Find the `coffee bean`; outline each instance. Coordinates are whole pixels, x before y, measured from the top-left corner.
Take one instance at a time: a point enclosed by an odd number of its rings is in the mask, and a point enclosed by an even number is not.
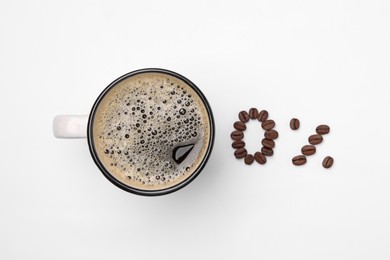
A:
[[[275,130],[271,129],[271,130],[264,131],[266,132],[264,134],[265,138],[270,139],[277,139],[278,137],[278,132]]]
[[[243,139],[244,135],[242,131],[235,130],[237,131],[233,131],[230,136],[231,136],[231,139],[235,140],[239,140]]]
[[[299,119],[295,118],[292,118],[290,122],[290,127],[292,130],[296,130],[299,129],[300,125],[300,123]]]
[[[249,114],[245,111],[241,111],[238,116],[240,121],[244,123],[247,123],[249,120]]]
[[[257,163],[261,164],[265,164],[267,160],[265,156],[265,155],[260,152],[256,152],[254,155],[254,159],[255,159]]]
[[[303,146],[301,150],[302,154],[307,156],[315,154],[316,150],[316,147],[313,145],[306,145],[304,146]]]
[[[303,155],[299,155],[292,158],[292,163],[297,166],[298,166],[302,165],[306,163],[306,157]]]
[[[333,164],[334,163],[334,159],[332,157],[328,156],[324,158],[322,164],[324,168],[330,168]]]
[[[258,110],[255,108],[251,108],[249,111],[249,115],[250,119],[257,119],[258,115]]]
[[[264,154],[266,156],[272,156],[274,152],[273,153],[273,149],[265,147],[262,147],[261,150],[262,154]]]
[[[246,157],[247,153],[247,150],[244,148],[239,148],[241,149],[237,149],[234,153],[235,157],[238,159],[240,159]]]
[[[250,165],[254,162],[254,156],[251,154],[247,154],[244,160],[245,164]]]
[[[308,139],[309,143],[313,145],[315,145],[319,144],[323,141],[323,137],[322,136],[318,134],[313,134],[315,135],[311,135]]]
[[[240,131],[242,131],[246,130],[246,126],[245,123],[244,123],[240,121],[236,121],[233,126],[234,126],[234,128]]]
[[[264,138],[261,142],[264,147],[270,148],[274,148],[275,146],[275,142],[271,139]]]
[[[274,121],[270,119],[271,120],[267,120],[262,123],[262,128],[265,130],[269,130],[275,127],[275,123]]]
[[[317,126],[316,130],[317,134],[321,135],[328,134],[330,130],[329,126],[327,125],[320,125],[318,126]]]
[[[268,111],[264,110],[263,110],[259,112],[258,116],[258,120],[261,122],[263,122],[267,120],[269,113],[268,115]]]
[[[237,140],[232,143],[232,148],[237,149],[246,147],[245,146],[245,142],[241,140]]]

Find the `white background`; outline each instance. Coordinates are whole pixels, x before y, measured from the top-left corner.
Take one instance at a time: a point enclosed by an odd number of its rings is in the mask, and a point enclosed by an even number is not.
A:
[[[297,259],[301,260],[324,259],[390,259],[390,161],[389,157],[390,63],[390,1],[170,1],[2,1],[0,5],[0,132],[0,259]],[[52,136],[52,118],[57,114],[87,114],[99,93],[114,79],[130,71],[147,67],[160,67],[175,71],[189,78],[203,90],[213,108],[217,129],[214,150],[207,166],[198,178],[184,189],[163,197],[141,197],[122,191],[106,180],[90,158],[86,140],[58,140]],[[246,166],[234,158],[229,135],[238,112],[253,106],[268,110],[280,134],[274,155],[265,166],[256,165]],[[297,154],[317,125],[323,123],[330,124],[331,132],[304,167],[296,167],[291,164],[291,157]],[[258,149],[262,133],[257,122],[249,123],[245,139],[252,154]],[[332,155],[335,159],[334,167],[326,171],[320,164],[325,155]],[[301,118],[301,130],[294,132],[288,128],[291,117]]]

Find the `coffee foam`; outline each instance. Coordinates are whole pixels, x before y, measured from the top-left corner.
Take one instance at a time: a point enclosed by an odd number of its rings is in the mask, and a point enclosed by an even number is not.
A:
[[[210,140],[210,123],[205,105],[194,90],[182,80],[167,74],[155,72],[145,72],[122,80],[109,90],[98,105],[93,123],[93,138],[96,152],[102,164],[111,175],[121,182],[129,186],[144,190],[157,190],[171,187],[181,182],[187,178],[198,168],[206,153]],[[175,147],[193,144],[191,152],[182,162],[177,163],[172,156]]]

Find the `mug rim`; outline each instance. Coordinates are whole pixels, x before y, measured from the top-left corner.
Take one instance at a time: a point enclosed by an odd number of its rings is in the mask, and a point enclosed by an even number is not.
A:
[[[146,196],[158,196],[168,194],[178,190],[186,186],[198,176],[205,166],[211,154],[213,148],[215,136],[215,126],[213,114],[210,106],[206,98],[199,88],[191,81],[185,77],[175,72],[169,70],[158,68],[146,68],[137,70],[125,74],[116,79],[107,86],[99,95],[93,105],[88,118],[87,133],[87,139],[90,152],[95,163],[106,178],[112,183],[123,190],[134,194]],[[187,178],[181,182],[171,187],[155,190],[142,190],[125,184],[114,177],[104,166],[96,153],[93,137],[93,124],[96,112],[102,100],[108,92],[123,80],[136,75],[144,73],[154,73],[152,72],[166,74],[175,77],[181,80],[191,87],[196,93],[198,95],[205,106],[209,118],[210,130],[210,138],[206,152],[201,162],[194,172]]]

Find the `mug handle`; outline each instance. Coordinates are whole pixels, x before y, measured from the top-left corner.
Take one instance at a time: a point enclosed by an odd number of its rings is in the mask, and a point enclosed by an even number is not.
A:
[[[55,137],[58,138],[70,139],[77,138],[86,138],[87,136],[88,115],[59,115],[54,118],[53,123],[53,132]]]

